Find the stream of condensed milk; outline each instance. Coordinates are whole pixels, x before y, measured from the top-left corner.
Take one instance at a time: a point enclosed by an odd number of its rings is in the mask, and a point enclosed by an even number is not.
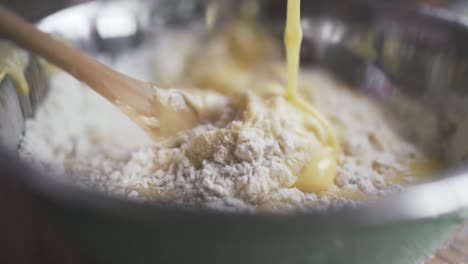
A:
[[[301,0],[288,0],[287,7],[287,18],[284,39],[287,61],[287,87],[285,95],[290,102],[307,114],[315,118],[315,126],[312,128],[324,146],[321,150],[315,150],[318,152],[306,165],[300,173],[296,183],[296,187],[305,192],[320,192],[327,191],[333,184],[337,169],[337,156],[339,149],[339,145],[332,129],[324,115],[300,97],[297,92],[300,63],[300,53],[302,41],[301,14]]]

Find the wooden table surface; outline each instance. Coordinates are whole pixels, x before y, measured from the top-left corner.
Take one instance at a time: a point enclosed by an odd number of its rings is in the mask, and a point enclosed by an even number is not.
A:
[[[428,264],[468,264],[468,221],[465,225],[460,228],[449,242],[442,248],[435,252],[434,256],[425,263]]]

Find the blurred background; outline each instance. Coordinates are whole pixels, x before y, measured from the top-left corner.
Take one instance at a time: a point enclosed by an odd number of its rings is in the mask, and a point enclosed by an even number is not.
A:
[[[22,14],[27,17],[32,21],[37,20],[46,15],[63,8],[71,5],[85,2],[89,2],[89,0],[19,0],[0,0],[0,3],[6,5],[17,12]],[[460,13],[467,12],[468,9],[464,7],[467,0],[394,0],[391,2],[400,2],[408,4],[422,4],[441,7],[447,8]]]
[[[0,0],[0,3],[7,6],[12,9],[33,21],[37,20],[47,15],[56,11],[64,8],[71,5],[80,3],[89,1],[85,0],[33,0]]]

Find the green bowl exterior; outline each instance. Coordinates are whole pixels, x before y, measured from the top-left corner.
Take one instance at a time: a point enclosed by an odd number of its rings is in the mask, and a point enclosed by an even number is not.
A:
[[[307,216],[301,219],[268,217],[261,219],[223,216],[193,218],[183,216],[173,217],[161,212],[161,217],[151,217],[143,218],[130,215],[123,216],[107,211],[69,206],[36,199],[37,205],[45,214],[78,255],[91,263],[189,263],[276,263],[293,264],[306,263],[409,264],[420,263],[432,255],[435,249],[443,245],[462,222],[468,211],[464,211],[429,219],[406,221],[384,224],[360,224],[344,221],[339,223],[315,220]]]

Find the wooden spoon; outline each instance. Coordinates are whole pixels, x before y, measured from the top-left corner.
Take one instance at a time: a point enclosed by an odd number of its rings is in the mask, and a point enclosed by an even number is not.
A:
[[[79,80],[85,83],[120,109],[154,137],[172,135],[182,130],[191,128],[212,117],[226,102],[222,96],[210,92],[191,94],[175,89],[162,89],[153,84],[138,80],[117,72],[74,48],[45,34],[23,19],[19,17],[11,11],[0,5],[0,34],[26,49],[33,51],[64,70]]]

